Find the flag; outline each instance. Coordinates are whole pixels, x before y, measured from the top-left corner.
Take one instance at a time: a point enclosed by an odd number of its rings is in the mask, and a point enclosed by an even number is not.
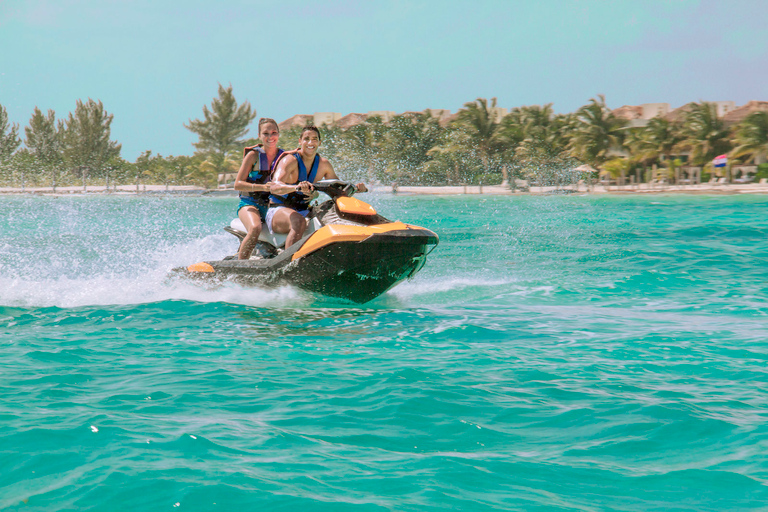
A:
[[[725,167],[727,163],[727,156],[728,155],[724,154],[718,156],[714,158],[713,163],[715,167]]]

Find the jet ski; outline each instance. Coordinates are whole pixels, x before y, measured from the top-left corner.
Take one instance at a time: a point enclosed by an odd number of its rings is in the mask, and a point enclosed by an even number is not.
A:
[[[403,280],[410,278],[424,266],[427,256],[439,242],[438,236],[431,230],[397,221],[392,221],[382,216],[370,205],[354,197],[355,186],[340,180],[323,180],[314,184],[316,190],[330,196],[328,200],[312,206],[307,218],[308,226],[303,237],[287,249],[284,247],[287,234],[272,234],[264,226],[251,259],[239,261],[235,255],[216,261],[206,261],[175,269],[174,275],[209,281],[230,281],[249,286],[277,286],[288,284],[312,292],[362,303],[368,302],[382,294]],[[247,232],[239,219],[235,219],[223,229],[242,241]]]

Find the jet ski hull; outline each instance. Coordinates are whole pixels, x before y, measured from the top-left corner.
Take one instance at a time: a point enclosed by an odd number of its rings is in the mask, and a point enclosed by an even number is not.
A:
[[[427,256],[438,242],[437,235],[428,229],[402,225],[407,228],[376,233],[361,240],[335,240],[344,237],[331,237],[315,250],[295,258],[311,237],[296,245],[295,249],[284,252],[274,259],[237,260],[233,259],[203,262],[186,268],[176,269],[176,273],[190,277],[207,280],[230,281],[252,286],[277,286],[287,284],[316,293],[362,303],[370,301],[382,294],[401,281],[411,277],[423,267]]]
[[[396,232],[374,236],[359,242],[342,242],[330,244],[301,258],[296,264],[285,269],[284,281],[313,292],[346,299],[360,303],[368,302],[379,296],[401,281],[413,276],[424,264],[427,256],[436,242],[436,237],[430,236],[425,229],[418,235],[406,232]]]

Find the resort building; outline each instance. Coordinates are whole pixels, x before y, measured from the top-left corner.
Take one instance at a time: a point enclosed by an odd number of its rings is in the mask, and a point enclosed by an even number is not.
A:
[[[626,105],[612,111],[617,118],[628,120],[628,127],[641,127],[647,125],[649,120],[659,116],[663,117],[669,113],[671,106],[667,103],[648,103],[637,106]]]
[[[313,116],[313,121],[315,126],[319,126],[326,125],[330,126],[342,118],[342,116],[340,113],[330,112],[316,112]]]
[[[439,119],[450,116],[451,115],[451,111],[447,109],[425,109],[423,112],[428,114]]]
[[[445,126],[458,117],[458,113],[453,114],[447,109],[426,109],[420,112],[407,112],[399,114],[393,111],[370,111],[366,113],[351,113],[343,116],[339,113],[333,112],[317,112],[312,115],[295,115],[278,124],[281,130],[286,130],[295,127],[302,127],[308,124],[313,124],[317,126],[334,126],[344,129],[364,123],[371,117],[378,116],[384,123],[388,123],[397,115],[406,115],[427,114],[437,119],[441,126]],[[499,122],[504,116],[508,115],[508,109],[498,108],[493,109],[491,113],[495,121]]]
[[[488,109],[494,123],[499,123],[505,116],[509,114],[509,109],[500,107],[493,107]]]
[[[393,116],[398,115],[393,111],[368,111],[368,117],[377,116],[381,118],[384,123],[388,123]]]
[[[669,103],[646,103],[639,106],[642,108],[642,115],[640,119],[649,120],[655,117],[662,117],[666,115],[670,111],[670,107]]]
[[[671,111],[669,103],[647,103],[636,106],[626,105],[611,111],[616,117],[627,120],[629,127],[642,127],[647,125],[648,121],[656,117],[663,117],[672,122],[683,122],[686,113],[690,110],[692,103],[689,103]],[[727,119],[730,113],[743,108],[736,109],[734,101],[717,101],[711,102],[715,105],[718,117]]]
[[[363,123],[367,120],[368,116],[367,114],[355,113],[350,113],[336,121],[336,126],[343,129],[347,129],[352,127]]]
[[[303,115],[297,114],[288,119],[281,122],[278,126],[281,131],[288,130],[295,127],[302,127],[312,123],[315,117],[311,115]]]
[[[763,111],[768,111],[768,102],[764,101],[757,101],[753,100],[740,107],[731,110],[722,117],[725,123],[730,125],[739,123],[754,112]]]
[[[715,102],[711,102],[715,104],[717,111],[717,117],[722,118],[730,112],[736,108],[734,101],[717,101]]]

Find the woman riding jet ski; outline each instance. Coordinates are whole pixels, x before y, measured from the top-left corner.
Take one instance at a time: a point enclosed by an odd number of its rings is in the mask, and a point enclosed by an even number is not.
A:
[[[353,197],[355,186],[339,180],[323,180],[314,184],[315,189],[328,195],[331,199],[312,207],[307,217],[307,227],[301,239],[283,251],[287,234],[276,234],[262,230],[254,255],[248,260],[238,260],[233,257],[218,261],[205,261],[174,270],[177,274],[203,279],[228,280],[247,285],[270,286],[288,284],[310,291],[363,303],[371,300],[385,292],[399,282],[412,276],[423,267],[426,257],[438,243],[438,236],[428,229],[389,220],[378,214],[372,206]],[[247,234],[238,218],[224,229],[242,240]]]

